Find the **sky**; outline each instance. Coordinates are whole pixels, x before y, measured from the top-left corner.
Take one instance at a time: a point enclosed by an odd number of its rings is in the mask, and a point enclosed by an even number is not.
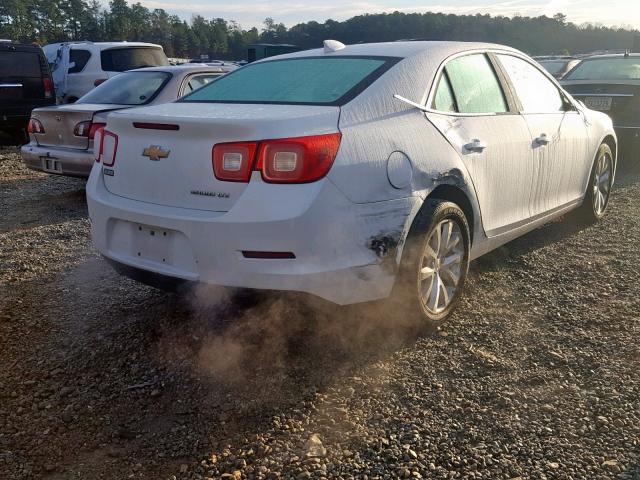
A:
[[[364,13],[377,13],[399,11],[408,13],[428,11],[461,14],[485,14],[511,16],[518,14],[525,16],[553,15],[561,11],[574,23],[592,22],[610,26],[629,26],[640,29],[640,0],[506,0],[497,2],[477,0],[403,0],[391,2],[383,0],[357,0],[348,4],[340,0],[284,0],[278,2],[263,0],[145,0],[129,0],[129,4],[138,1],[148,8],[163,8],[171,14],[176,14],[188,20],[193,15],[199,14],[207,18],[218,17],[239,22],[242,28],[261,27],[263,19],[270,16],[278,23],[282,22],[289,27],[298,23],[314,20],[322,22],[328,19],[342,20]]]

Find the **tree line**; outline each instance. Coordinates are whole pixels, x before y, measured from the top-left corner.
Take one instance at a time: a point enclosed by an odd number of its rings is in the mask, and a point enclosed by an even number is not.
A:
[[[169,57],[197,57],[205,53],[214,58],[245,59],[247,45],[251,43],[290,43],[305,48],[319,47],[324,39],[332,38],[347,43],[390,41],[407,39],[486,41],[509,45],[534,55],[572,53],[586,53],[598,50],[631,48],[634,36],[640,34],[637,29],[608,27],[597,24],[576,24],[568,22],[565,15],[530,17],[517,16],[513,17],[482,15],[460,15],[437,13],[393,13],[359,15],[344,21],[306,22],[288,28],[270,18],[265,19],[262,28],[243,29],[237,22],[218,18],[207,19],[200,15],[195,15],[187,21],[162,9],[148,9],[139,3],[129,4],[124,0],[111,0],[106,9],[96,0],[3,0],[0,4],[0,37],[20,41],[46,43],[79,40],[104,41],[142,41],[161,44]]]

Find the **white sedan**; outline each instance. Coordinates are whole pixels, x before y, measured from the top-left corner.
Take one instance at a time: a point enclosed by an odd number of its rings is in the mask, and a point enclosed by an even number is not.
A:
[[[596,221],[605,214],[616,168],[616,138],[610,118],[575,101],[537,63],[517,50],[497,45],[450,42],[401,42],[345,46],[335,41],[325,41],[325,48],[279,56],[250,64],[173,103],[111,113],[87,187],[93,243],[122,273],[159,286],[173,280],[249,288],[303,291],[342,305],[387,298],[405,313],[437,325],[449,315],[461,296],[469,261],[571,210],[578,208],[583,219]]]

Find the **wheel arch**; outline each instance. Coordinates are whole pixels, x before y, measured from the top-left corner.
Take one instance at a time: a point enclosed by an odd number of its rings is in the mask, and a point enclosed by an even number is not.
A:
[[[614,164],[614,174],[617,167],[618,144],[615,136],[610,133],[603,138],[600,144],[604,143],[608,145],[612,151]],[[595,157],[594,160],[595,163]]]
[[[476,218],[472,204],[466,192],[461,188],[457,186],[449,184],[440,184],[428,195],[426,200],[432,199],[436,199],[453,202],[463,211],[468,223],[471,243],[473,245]]]

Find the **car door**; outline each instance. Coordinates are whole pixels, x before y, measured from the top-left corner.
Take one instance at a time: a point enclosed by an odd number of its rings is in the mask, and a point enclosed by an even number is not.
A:
[[[587,130],[583,116],[577,111],[553,81],[537,67],[523,58],[508,54],[496,54],[498,59],[514,91],[514,96],[518,102],[520,111],[528,126],[532,137],[531,145],[535,175],[531,203],[531,216],[537,216],[554,210],[579,199],[584,195],[583,189],[590,171],[590,160],[588,151]]]
[[[470,53],[447,61],[428,100],[431,111],[426,113],[427,117],[441,132],[458,152],[472,179],[480,207],[485,233],[489,236],[499,235],[524,222],[530,217],[530,199],[534,174],[531,158],[531,137],[524,119],[517,112],[509,91],[505,90],[504,85],[487,53]]]

